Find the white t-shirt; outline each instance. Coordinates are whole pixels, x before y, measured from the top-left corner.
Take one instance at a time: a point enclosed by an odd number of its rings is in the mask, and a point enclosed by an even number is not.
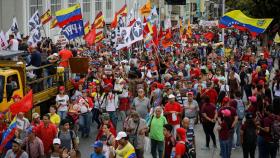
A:
[[[9,43],[10,43],[11,47],[10,45],[10,50],[14,51],[18,51],[18,49],[19,43],[17,39],[11,39]]]
[[[64,95],[62,98],[60,95],[57,95],[56,98],[56,102],[61,105],[59,106],[58,111],[67,111],[67,104],[69,100],[69,96],[68,95]]]

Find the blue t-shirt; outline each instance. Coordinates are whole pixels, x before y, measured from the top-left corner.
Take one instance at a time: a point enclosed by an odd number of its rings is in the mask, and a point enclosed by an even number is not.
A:
[[[90,157],[91,158],[105,158],[105,155],[101,153],[102,154],[98,154],[94,152],[93,152]]]

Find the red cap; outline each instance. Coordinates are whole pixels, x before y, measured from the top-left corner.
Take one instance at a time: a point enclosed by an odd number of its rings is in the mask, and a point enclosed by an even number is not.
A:
[[[230,98],[228,97],[224,97],[222,103],[224,104],[229,102],[230,100]]]
[[[179,135],[183,141],[184,140],[186,139],[186,130],[183,128],[178,128],[176,129],[177,135]]]
[[[264,85],[266,83],[262,80],[259,80],[258,83],[260,85]]]
[[[230,117],[231,115],[231,111],[227,109],[221,111],[224,116],[226,117]]]
[[[17,94],[16,94],[11,98],[16,99],[21,99],[21,97]]]
[[[187,92],[187,95],[193,95],[193,92]]]
[[[215,84],[218,84],[219,80],[218,78],[214,78],[213,81]]]
[[[262,64],[261,67],[263,69],[267,69],[267,65],[266,64]]]
[[[65,89],[65,87],[64,86],[60,86],[59,89],[59,91],[64,91]]]

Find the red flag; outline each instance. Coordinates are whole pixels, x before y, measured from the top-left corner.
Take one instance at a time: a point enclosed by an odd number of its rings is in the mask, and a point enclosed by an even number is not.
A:
[[[160,41],[163,36],[163,31],[161,26],[160,28],[158,38]]]
[[[135,18],[131,20],[128,26],[129,27],[133,25],[134,23],[135,21],[136,23],[136,19]]]
[[[162,45],[165,49],[166,48],[173,45],[173,42],[172,41],[167,39],[163,39],[162,41]]]
[[[171,29],[167,29],[166,32],[165,38],[167,39],[171,39],[172,38]]]
[[[116,12],[113,20],[111,23],[111,28],[116,28],[118,23],[118,19],[116,18],[118,18],[118,14]]]
[[[212,40],[214,37],[214,33],[210,32],[208,32],[204,34],[204,36],[207,40],[212,41]]]
[[[158,40],[157,31],[157,27],[155,23],[152,28],[153,30],[153,40],[156,46],[158,46]]]
[[[26,113],[27,112],[32,108],[33,104],[33,95],[32,90],[28,92],[23,98],[23,99],[18,102],[14,103],[10,106],[10,112],[14,115],[20,113],[18,112],[22,112]]]
[[[123,16],[127,16],[127,5],[126,4],[116,13],[119,15]]]
[[[146,23],[147,21],[145,16],[144,15],[143,23]]]
[[[96,31],[95,27],[93,27],[90,32],[89,32],[85,38],[85,41],[90,45],[91,45],[95,42],[96,36]]]
[[[219,24],[218,27],[221,28],[227,28],[227,26],[223,24]]]

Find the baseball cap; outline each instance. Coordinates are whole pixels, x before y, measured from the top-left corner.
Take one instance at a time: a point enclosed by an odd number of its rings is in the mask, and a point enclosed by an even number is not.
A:
[[[231,111],[227,109],[221,111],[224,116],[227,117],[231,116]]]
[[[21,97],[17,94],[16,94],[11,97],[14,99],[21,99]]]
[[[35,112],[35,113],[32,114],[32,119],[39,118],[41,116],[39,114]]]
[[[18,144],[18,145],[22,145],[23,141],[20,139],[16,138],[11,142]]]
[[[176,97],[172,94],[171,94],[167,97],[170,99],[172,99]]]
[[[36,128],[35,128],[32,126],[30,126],[30,127],[26,129],[27,134],[35,133],[36,132]]]
[[[264,53],[260,53],[261,56],[265,54]]]
[[[229,102],[230,100],[230,98],[228,97],[224,97],[222,102],[223,104]]]
[[[102,148],[103,147],[103,143],[100,141],[95,141],[95,143],[91,145],[92,147],[97,148]]]
[[[251,96],[247,98],[250,100],[248,101],[254,102],[258,101],[257,100],[256,96]]]
[[[116,139],[117,141],[123,138],[126,138],[127,136],[126,132],[125,132],[122,131],[118,133]]]
[[[59,91],[65,90],[65,87],[64,86],[60,86],[59,89]]]
[[[193,95],[193,92],[187,92],[187,95]]]
[[[53,141],[53,144],[59,144],[60,145],[61,144],[61,140],[59,138],[55,138]]]

